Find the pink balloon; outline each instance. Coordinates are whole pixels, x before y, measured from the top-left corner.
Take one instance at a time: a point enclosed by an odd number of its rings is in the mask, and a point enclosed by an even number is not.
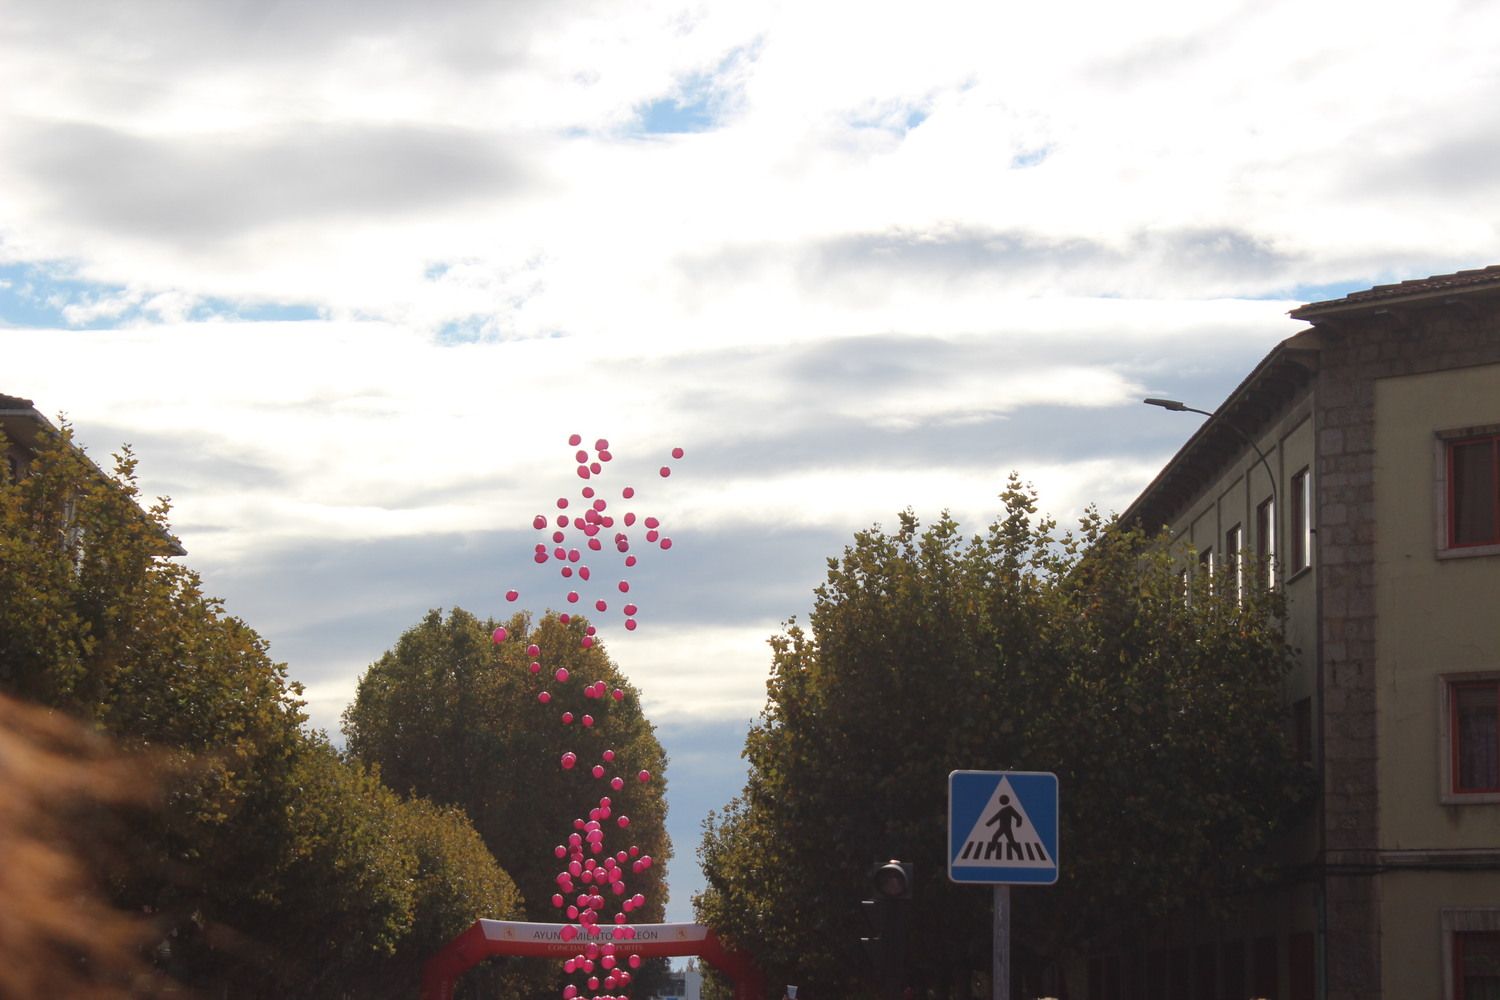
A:
[[[581,648],[587,649],[591,647],[594,643],[593,637],[585,635],[581,641]]]
[[[610,782],[612,788],[617,791],[621,790],[624,786],[624,780],[616,775]]]
[[[596,610],[602,613],[606,611],[608,606],[606,601],[603,598],[595,601]]]
[[[671,474],[671,469],[666,466],[662,466],[659,471],[660,478],[668,478]]]
[[[576,762],[576,755],[570,751],[564,753],[561,758],[561,766],[565,769],[572,769]]]
[[[585,465],[588,461],[588,452],[585,450],[580,450],[576,452],[575,457],[576,462],[580,465]]]
[[[609,443],[607,439],[599,438],[595,443],[594,448],[595,452],[608,450],[609,447]]]
[[[638,559],[633,555],[628,555],[624,561],[624,565],[627,567],[632,567],[636,565]],[[545,560],[545,556],[543,556],[543,561]]]
[[[538,701],[543,704],[549,703],[551,699],[550,693],[546,691],[543,691],[538,694]]]
[[[636,954],[632,954],[628,956],[627,961],[631,968],[639,968],[642,960],[640,955]]]
[[[566,509],[570,503],[566,497],[558,497],[556,501],[556,505],[558,509]]]
[[[601,756],[605,762],[613,762],[616,753],[611,749],[606,749]]]
[[[557,845],[554,849],[555,856],[560,859],[567,855],[567,848],[563,845]]]
[[[519,596],[519,592],[513,589],[506,592],[506,597],[507,601],[513,602],[517,600]]]
[[[637,606],[633,603],[628,603],[623,608],[623,613],[628,616],[634,616],[638,610]]]
[[[587,480],[590,476],[590,471],[588,466],[584,465],[579,465],[577,468],[577,475],[581,478]]]
[[[590,625],[585,628],[586,635],[591,636],[596,635],[597,630],[595,626]]]
[[[563,546],[558,546],[553,551],[553,556],[558,559],[566,559],[567,551]]]
[[[566,533],[560,529],[554,531],[551,536],[552,540],[555,544],[562,543],[566,538]]]
[[[680,447],[674,447],[671,451],[671,455],[673,459],[681,459],[684,455],[684,450]]]
[[[568,725],[572,723],[574,718],[573,713],[568,710],[561,715],[561,720],[564,725]]]
[[[540,650],[538,645],[534,643],[528,645],[526,652],[527,656],[534,658],[539,657],[540,653]]]
[[[536,661],[531,661],[528,669],[532,674],[536,674],[540,672],[541,666],[540,662]]]
[[[596,495],[594,489],[590,486],[586,486],[581,489],[581,495],[585,498],[592,498]]]
[[[630,824],[629,817],[625,815],[620,815],[617,820],[617,823],[620,828],[627,828]]]
[[[590,472],[594,474],[599,474],[602,470],[601,462],[590,462],[588,467]]]
[[[570,623],[572,617],[567,613],[561,613],[558,617],[560,624],[566,625]]]
[[[573,941],[578,935],[578,929],[571,925],[564,925],[560,932],[560,937],[565,941]],[[565,1000],[571,1000],[571,998],[577,995],[577,988],[570,985],[565,991]]]
[[[559,667],[554,674],[556,680],[560,683],[566,683],[569,678],[569,671],[564,667]]]
[[[576,591],[569,591],[566,596],[567,601],[570,603],[577,603],[579,596]]]
[[[649,529],[660,528],[660,521],[654,516],[649,516],[644,519],[645,526]]]
[[[623,701],[625,695],[622,689],[615,689],[612,693],[612,697],[617,702]]]
[[[566,579],[573,576],[573,569],[570,565],[565,565],[560,568],[560,575]]]
[[[581,722],[584,727],[593,727],[595,720],[591,715],[585,714],[582,718]]]
[[[569,562],[576,563],[581,559],[581,553],[577,548],[567,550],[567,557]]]
[[[564,514],[558,514],[554,523],[560,528],[566,528],[570,522],[568,515]]]
[[[592,776],[596,779],[601,779],[605,772],[604,766],[597,764],[591,768]]]
[[[595,512],[603,512],[607,507],[607,502],[602,498],[598,498],[593,501],[592,508]]]
[[[544,529],[547,524],[547,520],[544,515],[538,514],[534,519],[533,523],[534,527],[538,530]]]
[[[628,527],[633,525],[636,520],[636,516],[634,512],[628,512],[623,516],[624,524]]]
[[[599,461],[606,463],[612,460],[612,454],[608,449],[598,451],[598,456]]]
[[[582,439],[580,434],[574,433],[568,439],[569,446],[575,446],[575,447],[581,443]]]
[[[672,547],[672,539],[669,537],[663,537],[660,542],[661,549],[668,550]]]
[[[619,592],[624,593],[628,593],[630,589],[630,583],[626,580],[620,580],[617,585]]]
[[[508,636],[508,631],[503,627],[497,627],[492,634],[492,641],[496,644],[504,643]]]
[[[626,618],[624,624],[627,631],[634,631],[637,627],[637,621],[633,618]]]
[[[597,552],[604,547],[604,543],[595,538],[589,538],[589,548],[595,552]]]
[[[651,775],[649,771],[643,769],[638,773],[637,778],[639,782],[646,783],[650,781]]]
[[[625,486],[621,493],[622,498],[629,499],[635,495],[635,489],[631,486]]]

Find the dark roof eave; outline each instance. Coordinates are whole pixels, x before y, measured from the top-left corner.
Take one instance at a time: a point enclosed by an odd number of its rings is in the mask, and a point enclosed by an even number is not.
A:
[[[1280,400],[1282,406],[1311,380],[1316,370],[1319,345],[1316,330],[1308,329],[1278,344],[1199,427],[1120,517],[1121,523],[1154,530],[1168,523],[1187,502],[1172,498],[1181,490],[1172,486],[1181,479],[1199,487],[1246,448],[1241,437],[1223,426],[1227,419],[1253,439],[1270,418],[1262,414],[1265,396]],[[1244,417],[1255,417],[1253,424]]]

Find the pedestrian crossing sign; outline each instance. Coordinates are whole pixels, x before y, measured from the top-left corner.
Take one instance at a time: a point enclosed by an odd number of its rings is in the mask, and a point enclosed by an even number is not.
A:
[[[1058,788],[1056,775],[1048,772],[992,771],[953,771],[949,777],[949,877],[952,882],[986,884],[1054,884],[1058,877]]]

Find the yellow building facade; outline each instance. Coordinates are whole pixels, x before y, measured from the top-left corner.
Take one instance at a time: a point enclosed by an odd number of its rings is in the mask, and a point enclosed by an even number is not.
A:
[[[1308,328],[1279,344],[1195,433],[1122,517],[1152,529],[1165,526],[1195,572],[1272,573],[1289,601],[1288,639],[1299,652],[1299,666],[1287,680],[1285,727],[1319,780],[1316,806],[1278,849],[1283,878],[1254,896],[1229,902],[1228,918],[1187,917],[1141,934],[1136,946],[1089,962],[1087,1000],[1427,1000],[1489,1000],[1500,996],[1500,266],[1374,288],[1292,311]]]

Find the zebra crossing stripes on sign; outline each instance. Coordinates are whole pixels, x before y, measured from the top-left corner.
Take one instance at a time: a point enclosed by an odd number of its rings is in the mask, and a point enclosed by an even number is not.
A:
[[[1055,775],[1043,772],[992,772],[957,771],[950,774],[949,873],[951,881],[996,884],[1051,884],[1057,880],[1057,785]]]

